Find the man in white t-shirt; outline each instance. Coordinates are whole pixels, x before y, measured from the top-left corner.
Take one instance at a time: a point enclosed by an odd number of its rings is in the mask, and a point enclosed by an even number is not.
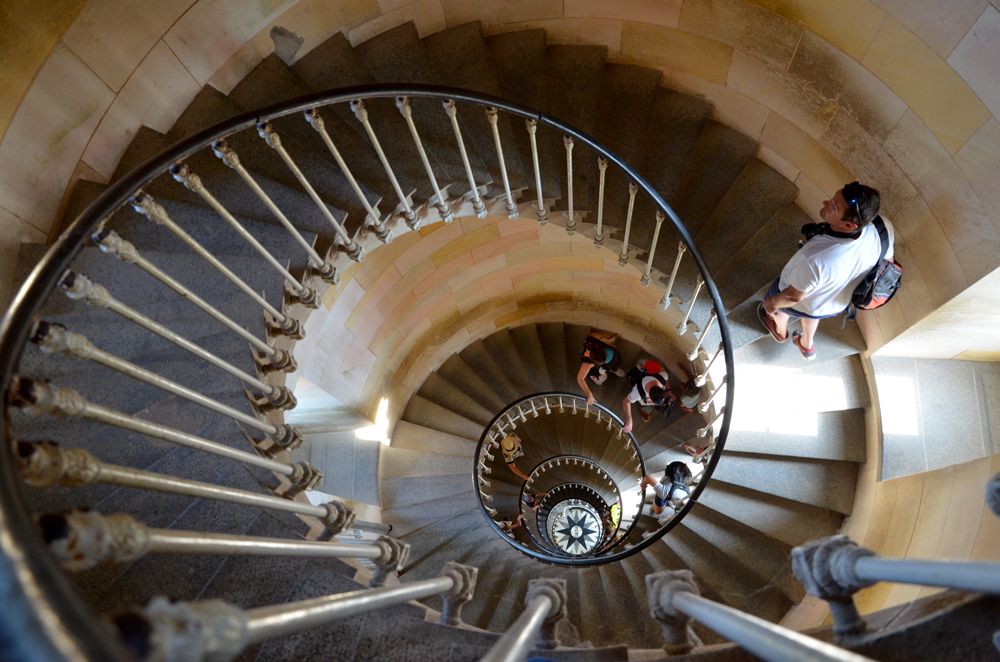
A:
[[[877,262],[881,253],[881,243],[878,231],[872,222],[879,214],[880,192],[855,181],[838,190],[831,199],[824,202],[820,214],[824,222],[817,227],[819,233],[811,236],[787,263],[758,308],[758,317],[776,342],[782,343],[787,340],[789,317],[798,317],[801,322],[801,332],[793,332],[793,342],[807,361],[815,358],[814,336],[820,319],[841,315],[850,304],[853,291]],[[892,259],[894,231],[889,221],[884,221],[890,243],[885,258]]]

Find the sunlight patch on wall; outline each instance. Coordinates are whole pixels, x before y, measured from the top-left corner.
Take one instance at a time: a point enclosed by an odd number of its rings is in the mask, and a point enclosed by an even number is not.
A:
[[[374,424],[355,429],[355,435],[358,439],[376,441],[389,446],[389,438],[388,433],[389,421],[388,412],[389,402],[387,398],[382,397],[377,408]]]

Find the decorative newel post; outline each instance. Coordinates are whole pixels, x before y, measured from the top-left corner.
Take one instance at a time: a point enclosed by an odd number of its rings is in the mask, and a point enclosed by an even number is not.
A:
[[[472,599],[477,581],[478,569],[474,567],[448,561],[442,574],[451,578],[454,582],[453,588],[446,593],[442,594],[443,604],[440,616],[440,623],[445,625],[456,626],[461,624],[461,611],[463,606]]]
[[[376,570],[369,583],[372,587],[384,586],[389,574],[399,571],[408,558],[410,549],[410,545],[388,536],[380,536],[376,544],[382,551],[382,555],[375,560]]]
[[[674,608],[672,602],[674,595],[683,590],[698,595],[701,594],[690,570],[656,572],[645,577],[648,601],[651,615],[660,622],[665,642],[663,649],[669,654],[686,654],[701,643],[690,627],[690,617]]]
[[[323,504],[326,514],[321,518],[326,526],[325,535],[331,537],[343,531],[351,526],[355,520],[356,514],[350,507],[343,503],[338,501],[331,501]]]
[[[525,598],[525,604],[528,605],[537,598],[541,596],[548,597],[551,602],[549,612],[542,625],[541,638],[536,645],[538,649],[554,649],[560,645],[556,631],[556,626],[566,615],[567,600],[566,579],[547,578],[529,580],[528,588]]]
[[[874,583],[859,579],[855,572],[855,565],[860,558],[874,556],[874,552],[859,546],[842,534],[807,543],[793,549],[791,553],[793,572],[809,594],[828,602],[834,621],[834,633],[838,640],[862,633],[866,626],[853,601],[853,593]]]

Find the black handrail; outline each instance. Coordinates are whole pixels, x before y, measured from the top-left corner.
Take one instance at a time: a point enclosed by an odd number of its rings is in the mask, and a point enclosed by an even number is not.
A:
[[[727,377],[726,410],[715,450],[722,451],[729,430],[734,394],[732,342],[721,297],[693,238],[661,195],[629,165],[590,136],[558,120],[531,109],[487,95],[443,86],[380,84],[312,93],[236,115],[183,139],[142,163],[107,188],[65,229],[26,278],[0,323],[0,379],[7,394],[14,371],[23,351],[35,316],[97,224],[129,202],[132,195],[174,163],[237,131],[253,128],[257,123],[332,104],[367,98],[420,97],[460,101],[494,108],[547,125],[587,145],[617,167],[644,191],[675,228],[703,277],[716,314],[724,351]],[[24,503],[12,453],[9,426],[4,426],[1,440],[6,450],[0,453],[0,586],[4,591],[6,617],[1,619],[0,636],[23,647],[27,657],[49,658],[54,656],[124,659],[123,650],[109,638],[93,636],[97,628],[91,616],[64,575],[36,537],[34,525]],[[680,515],[692,507],[708,481],[700,482]],[[716,451],[704,469],[710,477],[722,454]],[[640,542],[637,547],[649,546],[659,535]],[[618,560],[626,554],[608,557],[603,563]]]

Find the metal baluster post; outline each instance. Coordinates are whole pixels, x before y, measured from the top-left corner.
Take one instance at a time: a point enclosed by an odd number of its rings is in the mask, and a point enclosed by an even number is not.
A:
[[[88,401],[77,392],[70,389],[56,387],[42,380],[35,380],[16,376],[13,383],[11,404],[31,415],[47,414],[68,417],[81,417],[148,436],[266,469],[287,476],[296,490],[300,491],[314,487],[322,477],[322,473],[307,463],[287,464],[244,451],[160,424],[140,419]]]
[[[341,222],[337,221],[329,209],[284,147],[278,134],[268,122],[262,121],[257,124],[258,134],[268,146],[275,150],[320,211],[332,228],[346,254],[355,261],[360,261],[363,257],[361,248],[347,233]]]
[[[332,501],[318,505],[257,492],[253,492],[185,479],[170,475],[101,462],[82,449],[65,449],[53,442],[30,442],[18,441],[16,447],[17,462],[21,478],[33,488],[46,488],[57,484],[66,487],[75,487],[99,483],[214,500],[316,517],[325,524],[327,534],[336,534],[350,527],[388,533],[388,527],[380,523],[356,521],[353,510],[342,502]]]
[[[705,401],[699,404],[697,408],[700,413],[706,413],[709,409],[714,399],[728,380],[728,375],[725,375],[713,391]]]
[[[121,637],[138,651],[146,651],[145,659],[184,659],[195,662],[236,658],[247,646],[320,626],[334,620],[363,614],[399,604],[443,594],[454,590],[456,579],[452,574],[444,573],[439,577],[386,587],[329,595],[317,598],[244,610],[219,600],[173,603],[162,597],[153,599],[145,608],[127,613],[114,620]]]
[[[444,223],[451,223],[454,217],[448,200],[446,191],[440,188],[414,121],[408,98],[404,97],[397,97],[395,102],[407,125],[432,188],[434,196],[430,202],[438,211]]]
[[[774,624],[736,609],[701,597],[690,570],[657,572],[646,577],[650,609],[655,618],[661,622],[667,642],[664,648],[673,654],[682,654],[701,644],[690,631],[690,620],[694,619],[754,655],[768,661],[810,660],[846,662],[863,662],[869,659],[833,645]]]
[[[594,246],[598,248],[602,246],[604,241],[603,230],[603,217],[605,190],[606,172],[608,164],[607,160],[599,156],[597,161],[599,173],[598,198],[597,219],[594,240]]]
[[[575,234],[576,222],[574,212],[573,186],[574,182],[573,175],[573,160],[572,156],[574,144],[573,138],[569,136],[564,136],[563,140],[566,152],[567,193],[567,219],[566,228],[567,234]]]
[[[471,198],[475,214],[479,218],[485,218],[487,213],[486,207],[479,192],[479,187],[476,183],[474,175],[464,142],[458,119],[457,107],[454,101],[449,99],[443,102],[444,109],[450,120],[463,164],[469,182],[470,190],[467,196]]]
[[[124,563],[137,560],[149,554],[204,554],[233,556],[250,555],[255,556],[368,559],[378,566],[398,570],[410,547],[384,536],[372,544],[348,544],[323,541],[288,540],[274,538],[155,528],[149,527],[127,514],[119,513],[107,515],[86,511],[41,515],[39,526],[47,533],[46,540],[49,550],[66,570],[76,572],[92,569],[106,562]]]
[[[628,187],[629,202],[628,203],[626,221],[621,253],[618,261],[621,266],[626,266],[628,258],[628,243],[633,215],[635,201],[636,195],[638,191],[638,187],[635,183],[630,181]]]
[[[647,261],[646,268],[640,283],[645,287],[649,285],[651,278],[651,272],[659,235],[663,221],[665,220],[665,216],[658,210],[655,216],[656,223]]]
[[[350,102],[350,107],[355,116],[362,125],[399,201],[397,209],[404,219],[408,227],[416,231],[420,224],[408,196],[404,193],[372,126],[367,111],[362,100],[358,99]]]
[[[566,616],[566,583],[564,579],[529,579],[529,586],[525,598],[526,609],[510,627],[501,638],[497,640],[486,655],[482,658],[482,662],[519,662],[525,659],[528,653],[536,647],[536,640],[541,632],[542,638],[537,644],[538,648],[549,649],[557,647],[559,643],[555,633],[555,625]]]
[[[124,263],[134,264],[215,319],[251,344],[256,351],[255,358],[263,369],[279,370],[292,373],[297,367],[295,360],[288,351],[278,349],[258,338],[157,267],[141,255],[133,245],[112,231],[104,228],[102,223],[91,236],[101,251],[113,255]]]
[[[711,431],[715,423],[724,415],[726,409],[723,405],[712,420],[703,427],[697,430],[697,436],[700,438],[705,438]]]
[[[699,276],[693,293],[686,312],[682,321],[678,323],[675,330],[678,335],[683,335],[687,332],[690,318],[698,296],[704,284],[704,280]]]
[[[679,241],[677,254],[668,282],[666,292],[659,303],[662,310],[667,310],[670,306],[672,302],[672,291],[683,255],[686,251],[686,247],[682,241]],[[676,299],[676,303],[680,303],[680,299]]]
[[[699,337],[698,341],[692,350],[687,354],[687,358],[691,361],[693,361],[698,357],[699,351],[706,337],[717,319],[717,313],[713,310],[709,320]]]
[[[336,270],[332,264],[321,257],[315,249],[301,234],[242,164],[237,154],[229,146],[225,140],[217,140],[211,146],[213,153],[228,167],[236,172],[244,182],[254,193],[289,233],[293,238],[305,251],[309,257],[309,267],[325,281],[335,284],[337,280]]]
[[[454,584],[451,590],[442,594],[442,609],[440,614],[439,621],[442,625],[457,626],[461,624],[461,611],[463,606],[473,598],[479,570],[474,567],[460,564],[455,562],[448,562],[442,574],[453,578]]]
[[[33,330],[31,341],[47,353],[60,353],[64,355],[94,362],[192,402],[243,424],[264,432],[277,444],[287,449],[294,449],[302,444],[303,438],[291,425],[278,426],[236,410],[193,390],[96,347],[83,335],[68,331],[64,325],[39,320]]]
[[[387,225],[382,221],[380,213],[371,205],[343,157],[326,130],[324,121],[316,108],[304,111],[305,119],[319,135],[352,189],[356,197],[367,213],[367,224],[380,240],[387,243],[390,239],[390,231]]]
[[[518,211],[516,203],[513,199],[503,152],[498,125],[498,110],[492,106],[486,109],[486,116],[491,128],[495,149],[497,153],[503,185],[505,193],[505,207],[508,218],[512,220],[518,218]]]
[[[537,200],[536,205],[536,217],[539,224],[544,224],[548,222],[547,208],[544,201],[541,178],[536,134],[537,130],[537,120],[531,119],[527,119],[526,125],[529,136],[531,150],[535,183]]]
[[[154,222],[165,227],[262,307],[271,318],[273,329],[292,338],[302,338],[303,334],[301,326],[298,321],[275,308],[262,297],[171,219],[164,207],[158,204],[152,197],[140,190],[130,199],[130,203],[136,212]]]
[[[310,308],[317,308],[319,299],[318,293],[302,284],[249,232],[231,214],[207,189],[198,175],[192,172],[187,164],[175,163],[169,169],[170,173],[175,180],[197,195],[224,220],[274,269],[281,275],[287,287],[296,300]]]
[[[881,558],[871,551],[858,545],[845,536],[837,535],[807,543],[792,550],[793,572],[810,594],[828,601],[835,620],[835,635],[848,636],[864,631],[864,622],[857,613],[852,596],[857,591],[883,581],[949,588],[1000,595],[1000,564],[987,562],[968,562]]]
[[[165,327],[112,297],[106,288],[91,281],[87,277],[68,270],[64,275],[59,284],[69,298],[75,300],[82,300],[93,306],[107,309],[174,344],[231,375],[264,394],[266,402],[257,404],[284,409],[292,409],[296,403],[295,398],[286,387],[268,384],[252,376],[187,339]]]
[[[724,348],[724,344],[720,342],[719,347],[701,373],[696,376],[694,382],[695,386],[701,387],[706,383],[709,372],[716,359],[723,353]]]

